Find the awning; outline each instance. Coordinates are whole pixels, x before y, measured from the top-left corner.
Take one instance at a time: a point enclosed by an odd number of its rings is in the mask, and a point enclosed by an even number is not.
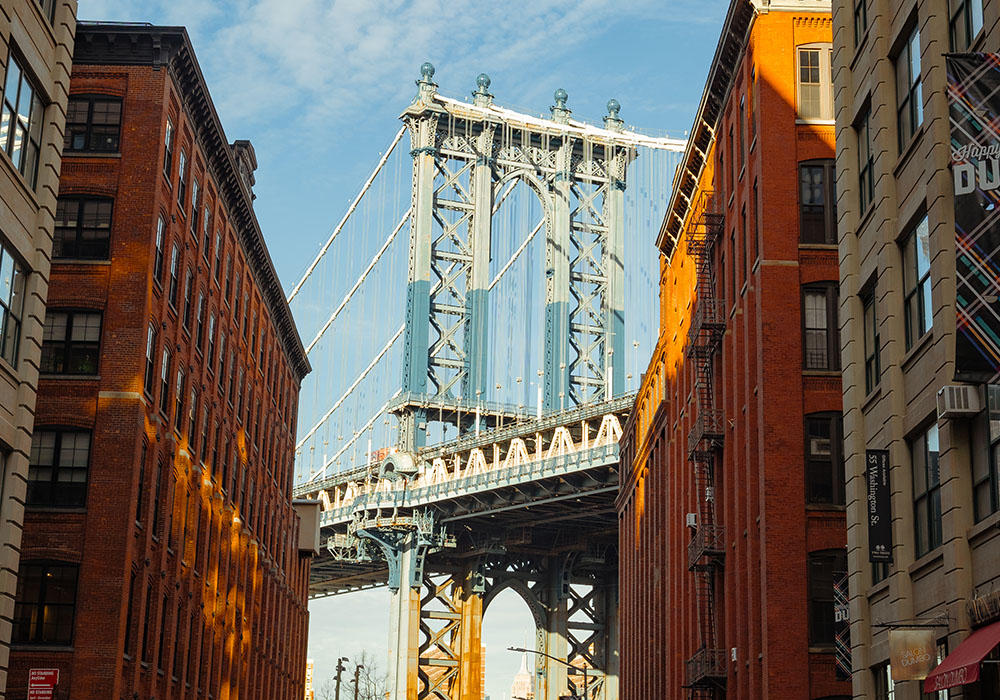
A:
[[[962,642],[925,679],[924,692],[929,693],[975,682],[979,679],[980,663],[1000,642],[1000,620],[977,630]]]

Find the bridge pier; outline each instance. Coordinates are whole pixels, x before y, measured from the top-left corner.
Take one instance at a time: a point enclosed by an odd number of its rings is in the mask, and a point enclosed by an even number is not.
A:
[[[547,572],[548,585],[545,600],[546,616],[544,634],[544,648],[540,650],[560,660],[568,658],[570,649],[568,635],[568,601],[565,593],[567,586],[567,573],[563,562],[556,560],[551,563]],[[568,680],[568,668],[561,662],[545,657],[539,657],[539,662],[536,668],[537,677],[535,697],[539,700],[556,700],[567,694]]]

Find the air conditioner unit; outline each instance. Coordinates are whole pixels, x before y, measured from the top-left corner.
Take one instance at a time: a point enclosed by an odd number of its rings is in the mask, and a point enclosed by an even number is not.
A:
[[[697,528],[697,513],[686,513],[686,526],[690,528]]]
[[[937,410],[939,419],[952,418],[966,418],[974,416],[982,410],[979,390],[977,386],[969,385],[946,385],[940,389],[937,395]]]

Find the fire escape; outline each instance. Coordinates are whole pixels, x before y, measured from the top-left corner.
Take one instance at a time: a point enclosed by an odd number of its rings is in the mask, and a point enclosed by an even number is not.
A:
[[[698,506],[696,526],[688,550],[689,570],[694,573],[700,648],[686,663],[686,681],[690,700],[716,700],[723,697],[727,672],[726,652],[720,646],[717,627],[717,574],[722,568],[725,552],[723,527],[716,522],[714,483],[715,464],[724,440],[724,414],[715,397],[713,370],[726,325],[725,302],[717,293],[713,261],[715,244],[723,237],[724,215],[710,212],[711,192],[704,192],[698,205],[702,213],[694,219],[688,231],[687,250],[696,267],[696,304],[689,331],[686,357],[694,363],[696,408],[692,428],[688,436],[688,460],[693,463]]]

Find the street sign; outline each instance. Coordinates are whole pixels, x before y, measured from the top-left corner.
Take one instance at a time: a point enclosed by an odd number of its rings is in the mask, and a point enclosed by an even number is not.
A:
[[[52,700],[54,696],[54,692],[59,680],[59,669],[30,669],[29,674],[27,700]]]

